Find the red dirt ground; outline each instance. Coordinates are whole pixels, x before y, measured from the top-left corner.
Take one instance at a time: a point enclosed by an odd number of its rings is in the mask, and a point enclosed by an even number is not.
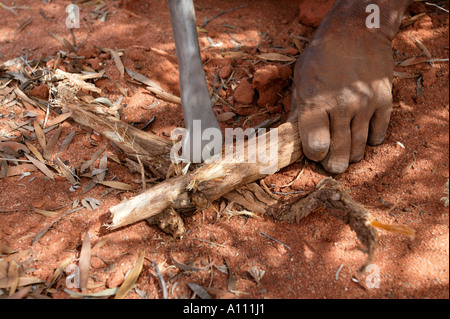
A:
[[[80,194],[90,178],[81,178],[81,188],[69,193],[70,184],[62,176],[53,181],[37,170],[21,179],[17,176],[0,179],[0,242],[16,252],[0,256],[0,262],[15,261],[27,276],[50,282],[56,269],[67,259],[76,264],[84,234],[87,228],[93,245],[107,238],[103,246],[92,249],[91,282],[96,288],[87,289],[88,293],[119,286],[144,249],[146,258],[137,285],[138,293],[133,289],[126,298],[162,298],[161,285],[151,261],[156,261],[167,285],[169,298],[190,298],[193,294],[187,283],[227,290],[229,276],[221,271],[226,263],[235,276],[237,298],[449,298],[449,211],[441,200],[449,174],[449,71],[448,62],[433,62],[395,68],[399,72],[420,75],[422,79],[395,77],[394,82],[394,108],[386,140],[381,146],[367,148],[365,158],[335,178],[343,183],[353,198],[369,209],[372,215],[382,222],[409,226],[417,231],[414,239],[380,230],[378,248],[374,262],[379,272],[379,288],[369,288],[367,275],[358,277],[357,271],[366,258],[355,235],[347,226],[325,214],[313,213],[297,224],[278,222],[266,216],[261,219],[219,216],[214,210],[199,211],[183,216],[189,233],[179,241],[144,221],[106,234],[101,231],[104,216],[110,207],[139,192],[105,192],[108,188],[99,184],[85,194]],[[227,9],[246,6],[224,14],[208,23],[198,35],[209,87],[213,86],[214,75],[219,71],[226,79],[233,72],[229,88],[218,93],[234,110],[221,101],[214,107],[217,113],[232,111],[240,116],[223,123],[223,127],[252,126],[280,114],[285,121],[288,109],[293,63],[260,61],[254,56],[263,53],[277,53],[296,57],[300,54],[290,34],[311,38],[315,28],[300,24],[298,2],[289,0],[225,1],[197,0],[196,5],[198,25]],[[122,81],[111,55],[98,51],[99,47],[123,50],[122,61],[125,67],[144,74],[172,94],[179,95],[176,55],[166,1],[105,1],[109,13],[104,23],[90,14],[91,7],[81,4],[81,27],[74,32],[77,45],[86,39],[77,54],[86,58],[81,63],[96,70],[105,70],[106,77],[95,83],[112,102],[122,95],[116,83],[128,90],[121,119],[127,122],[146,122],[156,116],[148,131],[166,137],[174,127],[183,126],[181,107],[155,97],[125,75]],[[49,32],[73,41],[65,24],[68,1],[55,1],[45,4],[41,1],[15,1],[17,16],[0,6],[0,63],[25,54],[31,59],[56,55],[59,50],[68,51]],[[411,38],[419,39],[428,49],[434,59],[449,58],[449,15],[437,8],[420,4],[409,15],[424,14],[412,24],[402,27],[393,44],[396,62],[425,55]],[[62,132],[56,148],[72,130],[75,136],[68,150],[61,153],[59,157],[77,168],[102,146],[109,156],[118,152],[107,141],[68,119],[62,125]],[[273,191],[286,193],[298,190],[312,190],[317,182],[329,175],[314,163],[302,160],[264,179]],[[56,219],[36,213],[34,209],[55,210],[59,216],[69,209],[60,207],[89,196],[101,200],[100,208],[94,210],[82,209],[63,218],[45,233],[37,243],[31,244],[36,233]],[[109,159],[107,178],[141,187],[138,173],[133,174],[124,166]],[[34,285],[32,292],[54,298],[66,298],[65,274],[52,286]],[[185,272],[175,266],[170,256],[171,247],[175,260],[197,267],[215,264],[206,271]],[[269,94],[261,87],[249,85],[266,73],[272,83]],[[248,54],[248,58],[225,58],[219,53],[235,50],[235,46]],[[266,272],[258,285],[248,271],[254,266]],[[0,105],[0,114],[21,113],[21,107]],[[280,187],[294,179],[306,163],[307,167],[292,187]],[[6,117],[0,120],[1,135],[10,130]],[[41,89],[37,88],[29,94],[43,98]],[[37,119],[43,119],[46,113],[36,108]],[[19,30],[20,23],[29,18],[32,22]],[[8,289],[0,288],[0,299],[8,294]],[[263,236],[262,232],[278,240],[283,245]],[[207,37],[222,46],[213,47]],[[12,7],[12,1],[1,2]]]

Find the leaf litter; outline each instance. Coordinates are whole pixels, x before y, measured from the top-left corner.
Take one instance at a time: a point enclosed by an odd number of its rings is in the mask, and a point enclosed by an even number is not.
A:
[[[54,176],[56,172],[62,175],[72,184],[73,184],[70,180],[75,181],[79,178],[76,173],[81,170],[74,166],[67,163],[69,162],[61,160],[58,156],[51,159],[54,154],[55,149],[55,145],[52,146],[53,143],[57,144],[58,138],[55,137],[55,142],[51,142],[52,139],[58,131],[60,135],[61,133],[61,126],[57,126],[57,130],[50,137],[46,131],[42,128],[54,125],[61,124],[72,116],[70,113],[65,113],[55,116],[56,113],[51,110],[51,118],[42,126],[38,123],[45,123],[43,122],[38,122],[37,119],[32,121],[33,126],[27,125],[24,126],[32,129],[35,133],[38,144],[37,147],[32,144],[31,145],[32,139],[25,141],[33,147],[28,147],[32,154],[28,153],[28,157],[33,158],[35,164],[38,160],[42,164],[39,170],[49,178],[51,173]],[[47,105],[42,104],[42,102],[32,97],[27,96],[27,92],[23,87],[15,89],[17,98],[17,100],[10,101],[21,105],[25,108],[28,106],[37,107],[44,111],[46,109]],[[59,81],[64,81],[66,80],[78,83],[82,88],[90,92],[90,94],[95,93],[99,94],[100,92],[94,89],[88,78],[79,77],[62,73],[58,71],[58,76],[54,77]],[[89,170],[93,180],[94,177],[99,178],[98,182],[93,184],[95,185],[104,180],[100,177],[101,174],[106,175],[106,168],[102,168],[102,164],[99,164],[99,168],[91,167],[92,164],[100,158],[101,153],[94,161],[90,162],[87,168],[83,167],[86,174]],[[268,61],[288,62],[293,60],[288,56],[267,54],[263,54],[256,57]],[[120,59],[120,50],[116,50],[108,49],[121,76],[123,76],[123,72],[120,67],[121,62]],[[67,135],[67,136],[62,143],[58,152],[59,153],[63,152],[68,149],[76,133],[72,132]],[[105,10],[105,6],[98,5],[95,9],[91,10],[92,15],[104,20],[109,13],[99,13],[103,10]],[[99,207],[95,202],[91,201],[89,197],[85,197],[81,202],[84,207],[94,209]],[[63,38],[62,45],[70,52],[75,52],[76,47],[67,40]],[[203,288],[199,286],[202,289],[207,291],[210,295],[219,296],[223,291],[217,288]],[[177,267],[186,271],[193,271],[191,267],[178,262],[171,256],[172,260]],[[102,97],[94,99],[99,104],[103,104],[102,107],[104,106],[109,107],[111,101],[105,98]],[[74,292],[70,294],[73,297],[81,297],[85,296],[100,297],[102,293],[86,294],[79,294]],[[257,268],[252,272],[256,275],[254,276],[250,273],[257,283],[259,282],[264,274],[260,275],[261,271]],[[229,56],[234,56],[243,58],[251,58],[251,56],[247,54],[236,52],[236,53],[230,51]],[[8,172],[14,172],[19,165],[12,166],[13,162],[12,160],[10,161],[4,161],[5,164],[10,166]],[[430,60],[417,62],[416,58],[400,66],[407,66],[430,61]],[[118,289],[113,289],[105,290],[104,296],[112,296]],[[34,211],[44,215],[48,213],[51,217],[51,211],[43,210],[36,210]],[[227,114],[223,115],[224,118],[233,118],[231,111]],[[14,81],[18,81],[18,79],[26,79],[25,75],[20,77],[20,73]],[[109,185],[119,186],[127,187],[123,185],[114,183]],[[0,82],[0,87],[5,84],[8,88],[7,82]],[[192,284],[191,290],[197,289],[199,292],[200,290]],[[16,288],[13,295],[21,291]],[[147,86],[159,89],[153,84]],[[100,160],[107,157],[106,151],[104,155]],[[235,290],[235,287],[230,289],[230,284],[227,290]],[[227,266],[231,279],[232,273]],[[29,167],[34,164],[22,164]],[[23,132],[26,130],[21,128],[19,132]],[[25,23],[23,29],[29,25]],[[0,143],[4,137],[0,136]],[[39,146],[42,150],[42,153],[38,150]],[[47,173],[43,172],[46,170],[44,167],[48,169]],[[111,182],[117,182],[115,181],[106,181],[106,183]],[[1,77],[1,65],[0,67],[0,79]],[[47,149],[50,143],[51,149]],[[27,159],[31,162],[34,162],[30,159]],[[134,188],[130,188],[129,190],[134,190]],[[49,228],[49,229],[53,226],[54,222]],[[199,268],[195,270],[204,270]],[[65,214],[58,219],[60,220]],[[40,127],[36,130],[36,126]],[[260,279],[258,281],[255,276]],[[27,295],[25,291],[23,295]],[[8,92],[12,95],[13,92]],[[22,167],[25,171],[25,166]],[[410,75],[403,75],[405,77]],[[115,57],[116,54],[119,58]],[[15,82],[9,82],[12,84]],[[0,173],[0,179],[2,176]],[[235,285],[235,279],[234,281],[234,287]],[[104,186],[109,186],[104,184]]]

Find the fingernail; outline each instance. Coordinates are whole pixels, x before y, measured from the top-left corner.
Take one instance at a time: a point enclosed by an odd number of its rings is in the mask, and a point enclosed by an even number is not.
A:
[[[327,171],[331,173],[338,174],[345,172],[348,167],[348,163],[338,162],[331,162],[327,163],[322,163],[322,164]]]

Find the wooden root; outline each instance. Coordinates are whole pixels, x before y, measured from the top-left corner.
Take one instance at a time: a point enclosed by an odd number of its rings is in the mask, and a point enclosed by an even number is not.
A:
[[[219,198],[223,197],[240,205],[245,209],[263,214],[268,214],[279,220],[297,223],[311,212],[323,211],[349,225],[356,233],[360,241],[367,247],[368,259],[364,266],[370,263],[374,254],[377,234],[371,224],[369,213],[352,200],[339,182],[329,178],[325,179],[318,184],[316,190],[304,198],[296,198],[290,201],[282,202],[269,195],[256,181],[267,175],[260,170],[265,164],[242,162],[242,156],[246,159],[256,157],[256,149],[249,146],[253,143],[270,141],[270,132],[261,136],[252,138],[247,141],[242,152],[233,157],[207,163],[196,170],[185,175],[168,179],[136,196],[110,208],[112,218],[108,228],[115,229],[146,219],[153,224],[157,224],[160,228],[176,237],[181,237],[185,231],[184,225],[176,210],[192,207],[203,208]],[[171,143],[150,133],[143,132],[111,117],[102,117],[68,102],[64,108],[72,112],[72,116],[78,123],[91,127],[115,143],[125,152],[130,155],[144,155],[153,159],[153,164],[169,167],[169,155]],[[266,143],[266,154],[270,154],[269,164],[276,158],[276,171],[295,162],[303,155],[297,128],[296,116],[292,116],[289,121],[279,126],[276,153],[270,153],[270,143]]]

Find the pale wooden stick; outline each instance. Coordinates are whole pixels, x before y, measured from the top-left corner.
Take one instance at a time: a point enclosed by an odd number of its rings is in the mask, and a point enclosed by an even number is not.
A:
[[[114,229],[128,225],[161,213],[165,209],[171,207],[175,209],[193,205],[203,207],[233,190],[266,176],[261,170],[265,165],[260,163],[238,163],[225,157],[222,161],[206,164],[190,174],[166,180],[135,197],[110,208],[112,216],[112,221],[108,228]],[[287,166],[299,159],[302,155],[301,145],[296,120],[285,123],[278,127],[278,146],[276,154],[271,154],[278,157],[277,170]],[[249,147],[247,142],[243,151],[252,159],[254,149]],[[269,140],[269,132],[260,138]],[[267,145],[267,150],[271,147]]]

